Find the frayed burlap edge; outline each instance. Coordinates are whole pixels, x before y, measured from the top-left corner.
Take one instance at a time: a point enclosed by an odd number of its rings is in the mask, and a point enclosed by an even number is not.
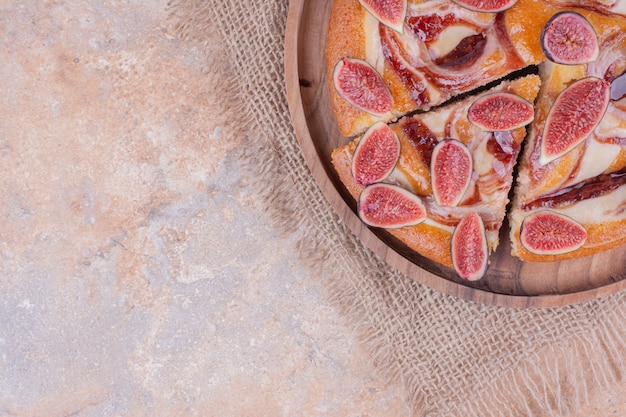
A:
[[[582,406],[590,405],[590,401],[600,393],[615,389],[623,380],[626,365],[623,353],[626,346],[626,333],[623,328],[626,312],[620,307],[602,317],[597,323],[597,327],[591,330],[578,332],[565,341],[555,341],[517,363],[512,367],[504,370],[498,379],[477,396],[464,403],[458,403],[450,406],[447,415],[495,417],[514,416],[569,416],[579,411]],[[616,296],[606,302],[624,301],[622,296]]]
[[[224,61],[208,55],[207,72],[220,72],[223,82],[216,91],[235,135],[243,137],[240,165],[250,188],[263,201],[278,231],[296,237],[301,257],[324,282],[331,301],[340,308],[347,322],[357,328],[374,364],[389,381],[403,381],[406,388],[409,414],[439,416],[546,416],[567,415],[589,402],[594,390],[607,390],[623,379],[626,358],[625,295],[621,293],[573,306],[541,310],[519,310],[487,306],[457,299],[423,287],[389,267],[360,243],[332,211],[308,171],[289,121],[282,71],[282,49],[288,3],[284,0],[268,3],[261,1],[179,1],[169,3],[173,25],[180,37],[197,45],[215,41],[217,35],[222,46]]]

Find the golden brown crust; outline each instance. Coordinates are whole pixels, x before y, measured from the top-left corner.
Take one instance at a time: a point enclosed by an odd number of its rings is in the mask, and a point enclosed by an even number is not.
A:
[[[372,124],[374,119],[366,113],[359,110],[349,104],[338,95],[333,85],[333,71],[338,61],[342,58],[347,56],[361,59],[365,59],[365,36],[362,23],[366,12],[357,0],[349,0],[345,1],[335,1],[330,13],[325,52],[326,74],[329,85],[330,96],[332,105],[335,110],[336,120],[341,133],[345,135],[352,131],[359,130],[364,126]]]
[[[358,138],[348,144],[334,150],[331,156],[332,163],[340,179],[352,197],[356,200],[364,187],[363,185],[359,184],[354,180],[351,169],[352,156],[358,143]]]
[[[626,243],[626,218],[625,220],[613,222],[607,222],[600,224],[591,224],[583,225],[587,232],[587,239],[583,247],[577,250],[567,253],[559,255],[539,255],[532,253],[525,249],[520,240],[520,229],[514,230],[514,241],[518,248],[516,254],[522,261],[537,262],[551,262],[578,258],[591,255],[615,248]]]
[[[519,0],[515,7],[509,10],[506,15],[506,24],[512,41],[521,57],[528,62],[541,62],[546,59],[541,47],[539,34],[541,33],[543,27],[552,15],[556,12],[555,8],[549,5],[543,0]]]

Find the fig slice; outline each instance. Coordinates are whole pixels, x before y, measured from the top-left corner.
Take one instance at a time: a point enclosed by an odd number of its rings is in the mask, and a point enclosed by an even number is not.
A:
[[[581,224],[569,217],[559,213],[549,210],[541,210],[529,215],[523,220],[521,228],[520,237],[521,243],[529,252],[540,255],[557,255],[567,253],[578,249],[584,245],[587,237],[587,233],[585,229]]]
[[[377,122],[369,128],[359,141],[354,153],[351,166],[353,176],[357,182],[363,185],[367,185],[384,180],[393,170],[400,156],[400,141],[396,133],[386,124],[382,122]]]
[[[610,84],[602,79],[590,76],[579,80],[573,83],[560,93],[550,110],[547,116],[542,136],[539,163],[543,166],[562,156],[574,148],[586,139],[600,122],[605,113],[609,103],[610,95]]]
[[[381,75],[367,62],[360,59],[344,57],[338,61],[334,69],[333,78],[333,82],[337,92],[342,97],[349,103],[358,109],[379,117],[390,111],[393,107],[393,98]]]
[[[478,280],[483,277],[487,269],[488,261],[488,247],[485,227],[482,218],[475,212],[471,212],[462,218],[456,227],[453,233],[451,243],[451,252],[454,269],[460,277],[472,281]]]
[[[478,97],[468,109],[468,119],[474,124],[483,130],[488,131],[506,131],[515,129],[526,125],[534,120],[534,109],[533,104],[521,97],[515,94],[503,92],[495,92]]]
[[[419,197],[411,192],[398,186],[384,183],[377,183],[365,187],[358,198],[357,207],[357,211],[359,216],[363,222],[370,226],[384,228],[398,228],[416,225],[424,221],[427,215],[426,209],[423,203]]]
[[[473,11],[495,13],[503,11],[508,9],[512,7],[518,0],[453,0],[453,2],[463,7]]]
[[[403,33],[408,1],[406,0],[359,0],[360,4],[379,21],[385,25],[398,32]]]
[[[433,150],[431,158],[431,179],[433,194],[436,203],[442,206],[448,206],[453,207],[458,205],[470,183],[473,169],[472,157],[468,148],[461,142],[454,139],[446,138],[439,142]]]
[[[592,62],[598,58],[599,52],[599,47],[596,33],[594,29],[587,19],[578,13],[571,11],[563,11],[555,14],[551,18],[546,24],[541,32],[540,41],[543,52],[548,59],[558,64],[573,65],[584,64]]]

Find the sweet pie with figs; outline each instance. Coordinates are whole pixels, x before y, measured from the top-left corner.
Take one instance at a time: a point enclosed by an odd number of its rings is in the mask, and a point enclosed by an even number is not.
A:
[[[480,279],[487,269],[489,254],[497,249],[502,225],[509,227],[513,255],[525,261],[553,261],[590,255],[626,243],[626,16],[626,3],[620,1],[496,0],[334,0],[330,16],[325,54],[331,101],[339,130],[346,143],[333,151],[332,162],[342,183],[355,200],[357,213],[368,226],[385,228],[411,249],[454,270],[462,279]]]

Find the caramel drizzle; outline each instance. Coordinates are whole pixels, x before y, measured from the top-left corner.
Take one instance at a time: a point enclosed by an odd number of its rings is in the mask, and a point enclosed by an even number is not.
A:
[[[432,153],[438,141],[437,137],[432,133],[428,127],[418,120],[413,118],[405,118],[402,123],[402,131],[417,152],[420,158],[426,166],[430,166],[431,162]]]
[[[464,38],[450,53],[434,60],[436,65],[444,67],[454,67],[458,68],[473,65],[480,57],[483,54],[486,43],[486,37],[484,32]]]
[[[602,196],[611,192],[626,184],[626,167],[618,171],[607,174],[602,174],[596,177],[588,179],[554,192],[546,194],[522,206],[522,210],[531,210],[537,208],[556,208],[565,207],[581,201]]]

